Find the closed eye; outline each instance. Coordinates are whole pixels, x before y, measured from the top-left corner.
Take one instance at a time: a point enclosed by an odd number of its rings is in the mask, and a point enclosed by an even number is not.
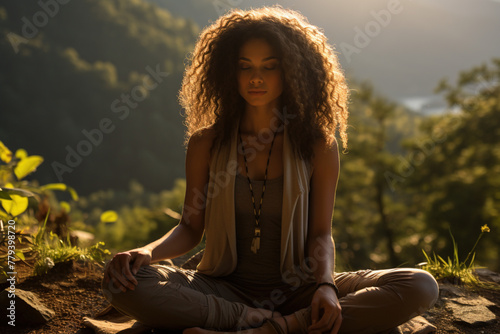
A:
[[[273,66],[267,66],[263,68],[266,70],[273,70],[277,69],[278,66],[276,65],[271,65]],[[247,70],[252,68],[250,66],[240,65],[239,69],[242,70]]]

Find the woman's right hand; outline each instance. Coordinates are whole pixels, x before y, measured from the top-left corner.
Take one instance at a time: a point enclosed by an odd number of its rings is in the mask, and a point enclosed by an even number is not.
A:
[[[150,265],[152,257],[151,250],[148,248],[138,248],[129,251],[117,253],[106,265],[104,275],[104,283],[107,284],[111,281],[114,287],[124,292],[128,289],[135,290],[135,287],[138,283],[134,276],[140,268],[142,266]]]

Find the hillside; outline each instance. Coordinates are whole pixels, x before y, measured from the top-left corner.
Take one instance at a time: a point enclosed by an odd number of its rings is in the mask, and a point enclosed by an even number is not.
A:
[[[0,99],[2,103],[2,120],[0,124],[0,137],[9,147],[26,149],[29,153],[43,155],[46,162],[39,168],[38,179],[42,182],[66,182],[84,194],[102,188],[125,188],[132,177],[138,179],[149,188],[158,190],[172,186],[173,180],[183,175],[184,150],[182,146],[183,133],[182,120],[176,96],[184,68],[184,59],[193,46],[199,28],[191,21],[173,16],[167,11],[139,0],[111,1],[84,0],[71,2],[56,8],[42,8],[35,2],[4,2],[0,7],[0,52],[3,58],[0,64]]]

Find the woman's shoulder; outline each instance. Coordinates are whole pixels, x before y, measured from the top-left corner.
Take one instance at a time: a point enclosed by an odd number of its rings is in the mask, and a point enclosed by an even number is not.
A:
[[[193,133],[189,139],[189,142],[190,146],[195,146],[197,147],[201,146],[204,148],[211,147],[216,135],[216,133],[213,127],[213,125],[205,127],[204,127],[197,130]]]
[[[320,137],[314,142],[313,147],[314,153],[324,154],[329,152],[332,153],[338,152],[338,144],[336,139],[334,138],[328,140],[324,137]]]
[[[312,147],[313,151],[313,157],[311,161],[313,168],[328,161],[336,160],[339,154],[337,141],[334,137],[330,142],[325,138],[321,137],[316,140]]]
[[[211,155],[212,146],[216,136],[216,132],[212,126],[207,126],[197,130],[190,136],[187,148],[188,152],[199,157],[200,160],[204,156],[208,162],[210,161]]]

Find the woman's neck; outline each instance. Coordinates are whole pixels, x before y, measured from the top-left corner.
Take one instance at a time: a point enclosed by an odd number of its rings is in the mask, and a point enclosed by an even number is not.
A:
[[[270,130],[274,132],[278,130],[282,123],[281,116],[280,118],[281,113],[278,108],[260,108],[251,106],[247,106],[247,107],[240,121],[240,129],[241,133],[252,135],[257,135],[265,131]]]

